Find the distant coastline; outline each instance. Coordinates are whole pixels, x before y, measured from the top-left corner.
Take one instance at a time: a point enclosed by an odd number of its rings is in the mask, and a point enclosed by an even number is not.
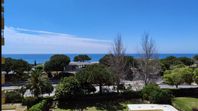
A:
[[[21,59],[25,60],[30,63],[34,63],[35,60],[38,63],[44,63],[49,60],[49,58],[54,54],[3,54],[3,57],[8,57],[16,59]],[[170,56],[181,57],[186,57],[191,58],[195,55],[196,55],[195,53],[191,54],[190,53],[188,54],[184,53],[186,54],[178,54],[174,53],[176,54],[166,53],[168,54],[158,54],[160,59]],[[86,54],[92,58],[90,61],[91,62],[96,62],[100,60],[100,58],[101,58],[106,54]],[[73,61],[74,56],[79,55],[77,54],[64,54],[68,56],[69,56],[71,61]],[[126,55],[132,56],[136,58],[140,57],[140,55],[138,54],[128,54]]]

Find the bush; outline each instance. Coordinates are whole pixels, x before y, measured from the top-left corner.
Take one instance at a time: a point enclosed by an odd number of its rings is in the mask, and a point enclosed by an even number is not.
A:
[[[197,67],[194,71],[193,80],[194,78],[195,83],[197,83],[198,85],[198,69]]]
[[[22,97],[19,91],[15,90],[15,91],[6,92],[5,94],[6,98],[6,103],[18,103],[22,101]]]
[[[85,104],[92,104],[92,105],[96,103],[102,102],[113,101],[124,100],[124,101],[133,99],[137,99],[141,98],[140,92],[138,91],[135,92],[131,91],[129,92],[124,92],[120,93],[114,92],[106,93],[98,94],[100,93],[93,94],[83,95],[79,96],[71,95],[66,96],[68,97],[62,98],[57,99],[58,103],[58,107],[61,108],[66,108],[70,107],[68,108],[74,107]]]
[[[159,89],[161,90],[155,90],[150,93],[149,100],[151,103],[164,104],[170,104],[171,102],[172,96],[169,90],[163,90]]]
[[[158,85],[156,84],[149,84],[145,86],[144,87],[141,92],[142,96],[143,99],[148,100],[151,92],[155,90],[159,90],[160,89]]]
[[[157,84],[149,84],[147,85],[143,88],[141,92],[142,96],[143,99],[148,100],[152,103],[163,104],[171,103],[172,94],[171,93],[169,90],[161,89],[160,88]]]
[[[25,97],[24,99],[23,97],[22,104],[22,105],[26,105],[28,109],[39,102],[41,99],[40,97],[40,99],[33,97]]]
[[[48,107],[47,109],[47,100],[42,100],[42,102],[40,102],[32,106],[29,110],[30,111],[47,111]]]
[[[198,88],[182,88],[180,89],[170,89],[172,93],[175,97],[193,97],[198,98]]]
[[[81,95],[83,92],[81,86],[80,88],[80,83],[78,81],[75,77],[71,76],[72,77],[67,77],[63,78],[57,86],[55,93],[56,98],[64,98],[65,96],[72,95]]]

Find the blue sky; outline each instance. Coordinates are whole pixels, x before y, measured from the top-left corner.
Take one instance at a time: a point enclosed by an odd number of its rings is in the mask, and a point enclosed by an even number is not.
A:
[[[146,32],[154,39],[159,53],[198,53],[198,0],[6,0],[4,5],[5,9],[5,45],[3,48],[3,53],[108,53],[111,48],[112,42],[118,33],[121,33],[124,43],[128,53],[137,53],[140,48],[140,43],[142,35]]]

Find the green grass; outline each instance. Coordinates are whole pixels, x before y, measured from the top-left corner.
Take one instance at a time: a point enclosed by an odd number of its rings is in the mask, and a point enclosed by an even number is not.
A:
[[[198,108],[198,98],[183,97],[178,97],[174,98],[172,102],[173,106],[182,111],[192,111],[192,108]]]
[[[58,111],[73,111],[79,109],[77,110],[82,109],[84,110],[82,111],[128,111],[127,104],[128,104],[143,103],[138,100],[128,100],[126,101],[112,101],[104,102],[100,102],[90,105],[86,105],[76,108],[58,108],[53,110]]]

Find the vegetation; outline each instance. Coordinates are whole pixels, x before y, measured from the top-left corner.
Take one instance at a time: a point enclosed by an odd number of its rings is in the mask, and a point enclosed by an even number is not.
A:
[[[167,104],[171,103],[172,95],[170,91],[169,90],[161,89],[160,88],[158,85],[154,84],[146,84],[148,85],[144,86],[144,89],[143,87],[141,94],[142,92],[142,98],[146,100],[148,100],[152,103],[163,104]]]
[[[37,70],[42,70],[43,71],[44,69],[44,65],[42,64],[38,65],[36,65],[35,68]]]
[[[116,100],[110,100],[106,101],[90,102],[88,101],[77,105],[75,104],[68,104],[68,106],[64,107],[56,108],[55,111],[71,111],[75,110],[92,111],[128,111],[127,103],[128,104],[133,104],[144,103],[141,100],[137,99],[129,99],[131,100],[124,99],[126,100],[122,99],[118,100],[120,99]]]
[[[86,67],[87,68],[80,71],[80,72],[76,74],[77,78],[81,84],[85,84],[87,83],[91,84],[95,84],[99,86],[100,93],[102,93],[102,86],[105,85],[110,85],[114,83],[114,78],[110,71],[102,65],[98,64],[94,64],[96,65],[93,65]]]
[[[44,66],[44,70],[47,72],[54,71],[64,71],[66,67],[69,63],[70,62],[70,58],[68,56],[61,54],[57,54],[52,56],[51,56],[49,61],[46,62]]]
[[[177,87],[179,87],[177,86],[185,82],[186,83],[191,84],[193,81],[193,70],[191,68],[187,67],[183,67],[181,68],[176,68],[172,70],[166,70],[164,73],[164,77],[165,83],[172,85],[175,85]]]
[[[81,95],[83,92],[80,86],[80,84],[78,80],[73,76],[69,77],[66,77],[62,79],[58,85],[57,85],[55,94],[56,98],[63,98],[67,96],[74,95]]]
[[[139,76],[143,78],[144,84],[148,84],[148,83],[152,82],[151,79],[153,77],[158,76],[161,70],[160,64],[156,56],[157,56],[156,46],[155,46],[154,42],[149,36],[149,34],[145,34],[142,39],[141,49],[142,47],[141,57],[139,61],[139,65],[137,66],[139,66],[138,70],[139,68],[139,73],[136,74],[136,76]]]
[[[37,98],[39,97],[39,95],[47,93],[49,94],[53,91],[53,87],[47,76],[43,75],[41,70],[33,70],[31,74],[31,76],[28,80],[25,87],[26,90],[29,89],[33,95]]]
[[[171,66],[176,66],[174,65],[182,64],[181,61],[179,61],[176,57],[172,56],[168,56],[170,57],[167,57],[163,59],[160,60],[161,63],[164,67],[164,72],[166,70],[170,70],[171,68]]]
[[[182,62],[184,65],[189,66],[193,64],[194,63],[192,59],[190,58],[185,57],[181,57],[177,59]]]
[[[193,76],[195,83],[197,83],[198,85],[198,69],[197,67],[194,71],[194,76]]]
[[[160,87],[156,84],[151,83],[145,86],[144,87],[141,92],[142,96],[143,99],[148,100],[150,95],[151,95],[151,92],[155,90],[158,90],[159,88]]]
[[[112,58],[113,58],[113,54],[106,54],[106,55],[102,57],[99,61],[99,63],[105,66],[110,67]]]
[[[6,99],[6,103],[18,103],[22,102],[22,98],[21,93],[17,90],[13,90],[15,91],[10,91],[5,93]]]
[[[26,80],[28,76],[28,74],[23,73],[26,71],[30,71],[31,69],[31,65],[27,62],[21,59],[15,59],[9,58],[5,58],[5,64],[2,64],[2,71],[4,71],[8,74],[10,71],[14,71],[15,74],[16,72],[16,78],[15,76],[14,81]]]
[[[173,106],[182,111],[197,111],[192,109],[198,109],[197,102],[198,104],[198,98],[183,97],[176,97],[178,98],[174,98],[172,102]]]
[[[192,58],[197,61],[198,61],[198,55],[196,55]]]
[[[126,76],[126,69],[125,71],[126,66],[125,51],[124,45],[122,39],[121,35],[119,33],[116,39],[115,39],[113,44],[112,49],[113,58],[111,58],[110,63],[110,67],[109,67],[112,73],[114,74],[116,86],[117,86],[117,92],[119,92],[119,88],[121,80],[125,78]]]
[[[30,111],[47,111],[48,107],[47,109],[47,101],[45,100],[42,101],[32,106],[29,110]]]
[[[74,61],[78,61],[82,62],[91,60],[91,59],[88,55],[84,55],[80,54],[82,55],[78,55],[74,57]]]

